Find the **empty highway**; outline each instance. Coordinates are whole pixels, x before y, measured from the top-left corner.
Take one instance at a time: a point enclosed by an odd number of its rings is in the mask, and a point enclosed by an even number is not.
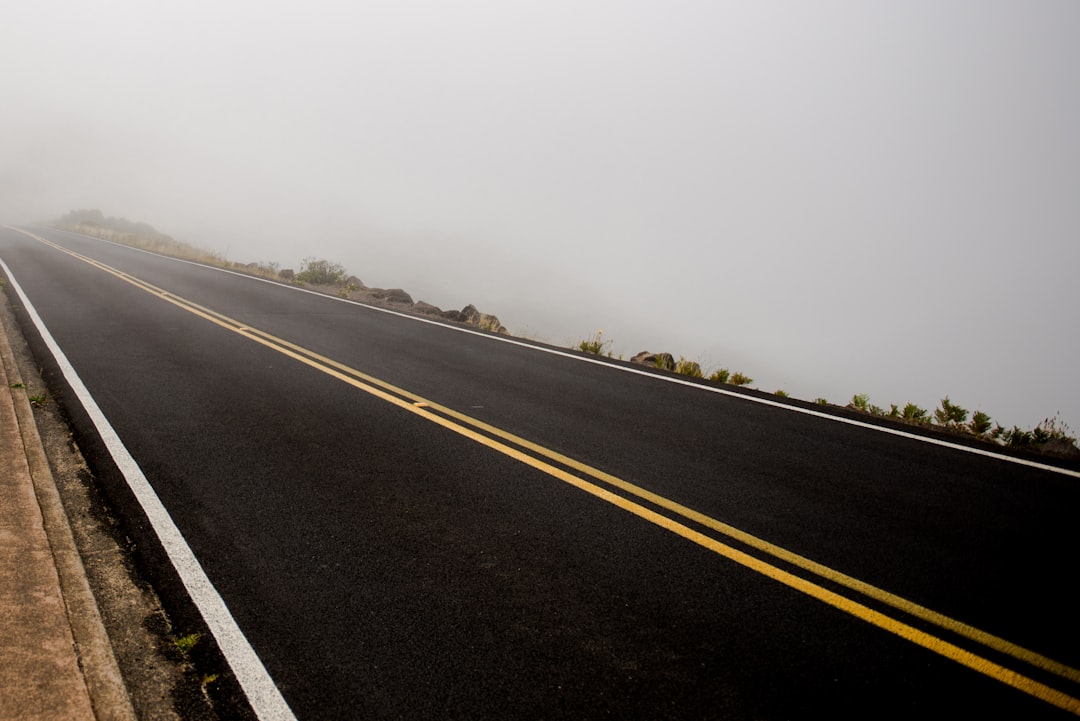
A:
[[[408,316],[57,230],[0,228],[5,291],[74,425],[87,458],[136,533],[167,533],[144,500],[132,501],[111,478],[144,479],[197,568],[171,560],[204,615],[226,614],[219,641],[257,713],[265,718],[542,719],[645,718],[696,719],[873,718],[1067,718],[1080,712],[1080,629],[1074,580],[1080,537],[1080,474],[916,438],[799,404]]]

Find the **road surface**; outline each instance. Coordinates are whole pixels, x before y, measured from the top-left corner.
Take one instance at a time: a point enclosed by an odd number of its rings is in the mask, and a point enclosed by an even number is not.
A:
[[[1066,718],[1080,711],[1080,633],[1075,585],[1080,475],[921,439],[800,404],[415,318],[56,230],[0,228],[8,297],[32,335],[47,334],[66,360],[41,359],[78,428],[95,473],[109,478],[119,463],[70,382],[77,377],[145,481],[221,604],[202,613],[228,615],[219,641],[258,711],[266,718],[595,718],[775,719],[801,717],[940,718],[986,714],[1011,718]],[[157,525],[146,509],[130,514],[135,531]]]

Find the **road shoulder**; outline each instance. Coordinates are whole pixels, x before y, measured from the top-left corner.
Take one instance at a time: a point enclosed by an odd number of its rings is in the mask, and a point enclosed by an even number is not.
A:
[[[97,719],[168,721],[200,721],[216,718],[197,671],[173,643],[174,631],[156,593],[140,575],[121,523],[101,496],[59,405],[52,399],[6,297],[0,310],[0,322],[10,350],[3,353],[9,384],[22,385],[25,418],[19,418],[47,533],[57,562],[62,592]]]

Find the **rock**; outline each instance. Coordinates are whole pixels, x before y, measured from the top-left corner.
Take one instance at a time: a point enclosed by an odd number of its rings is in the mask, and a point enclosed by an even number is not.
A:
[[[676,361],[670,353],[661,353],[656,355],[654,362],[656,367],[670,371],[674,371],[676,367]]]
[[[479,320],[480,314],[477,308],[469,303],[460,312],[461,321],[472,324],[476,324]]]
[[[390,289],[370,288],[366,290],[369,295],[376,299],[391,303],[412,305],[413,301],[410,295],[400,288]]]
[[[413,311],[425,314],[441,316],[444,312],[439,308],[424,301],[417,301],[412,308]]]
[[[287,268],[279,271],[279,277],[285,280],[292,281],[295,277],[295,272],[292,268]]]
[[[1038,446],[1040,452],[1058,457],[1071,459],[1080,458],[1080,450],[1075,443],[1070,440],[1063,438],[1051,438],[1050,440]]]
[[[411,296],[402,289],[398,288],[393,289],[389,289],[385,298],[386,302],[393,303],[413,305],[413,300]]]
[[[480,313],[473,305],[469,304],[459,312],[461,321],[477,327],[482,330],[486,330],[496,333],[505,334],[508,332],[496,316],[488,314]]]
[[[366,287],[359,278],[353,275],[351,275],[344,280],[344,285],[349,286],[353,286],[357,289],[366,289]]]
[[[500,334],[507,334],[508,332],[496,316],[489,314],[481,314],[480,320],[477,324],[480,329]]]
[[[642,351],[631,358],[631,362],[671,371],[675,371],[676,363],[672,355],[668,353],[653,354],[647,351]]]
[[[458,322],[462,322],[463,318],[461,312],[457,310],[449,310],[441,312],[441,317],[453,321]]]

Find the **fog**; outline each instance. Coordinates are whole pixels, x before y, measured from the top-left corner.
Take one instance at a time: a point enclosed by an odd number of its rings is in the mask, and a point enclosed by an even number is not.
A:
[[[910,401],[933,408],[944,395],[968,409],[982,409],[1006,425],[1030,426],[1058,412],[1075,432],[1080,424],[1079,262],[1080,258],[1080,4],[1073,2],[494,2],[59,2],[7,4],[0,28],[0,222],[23,223],[86,207],[151,224],[161,231],[240,261],[274,261],[292,268],[311,255],[340,262],[369,285],[399,287],[444,309],[473,303],[518,333],[568,347],[602,328],[614,354],[662,351],[752,375],[756,387],[842,403],[861,392],[881,406]]]

